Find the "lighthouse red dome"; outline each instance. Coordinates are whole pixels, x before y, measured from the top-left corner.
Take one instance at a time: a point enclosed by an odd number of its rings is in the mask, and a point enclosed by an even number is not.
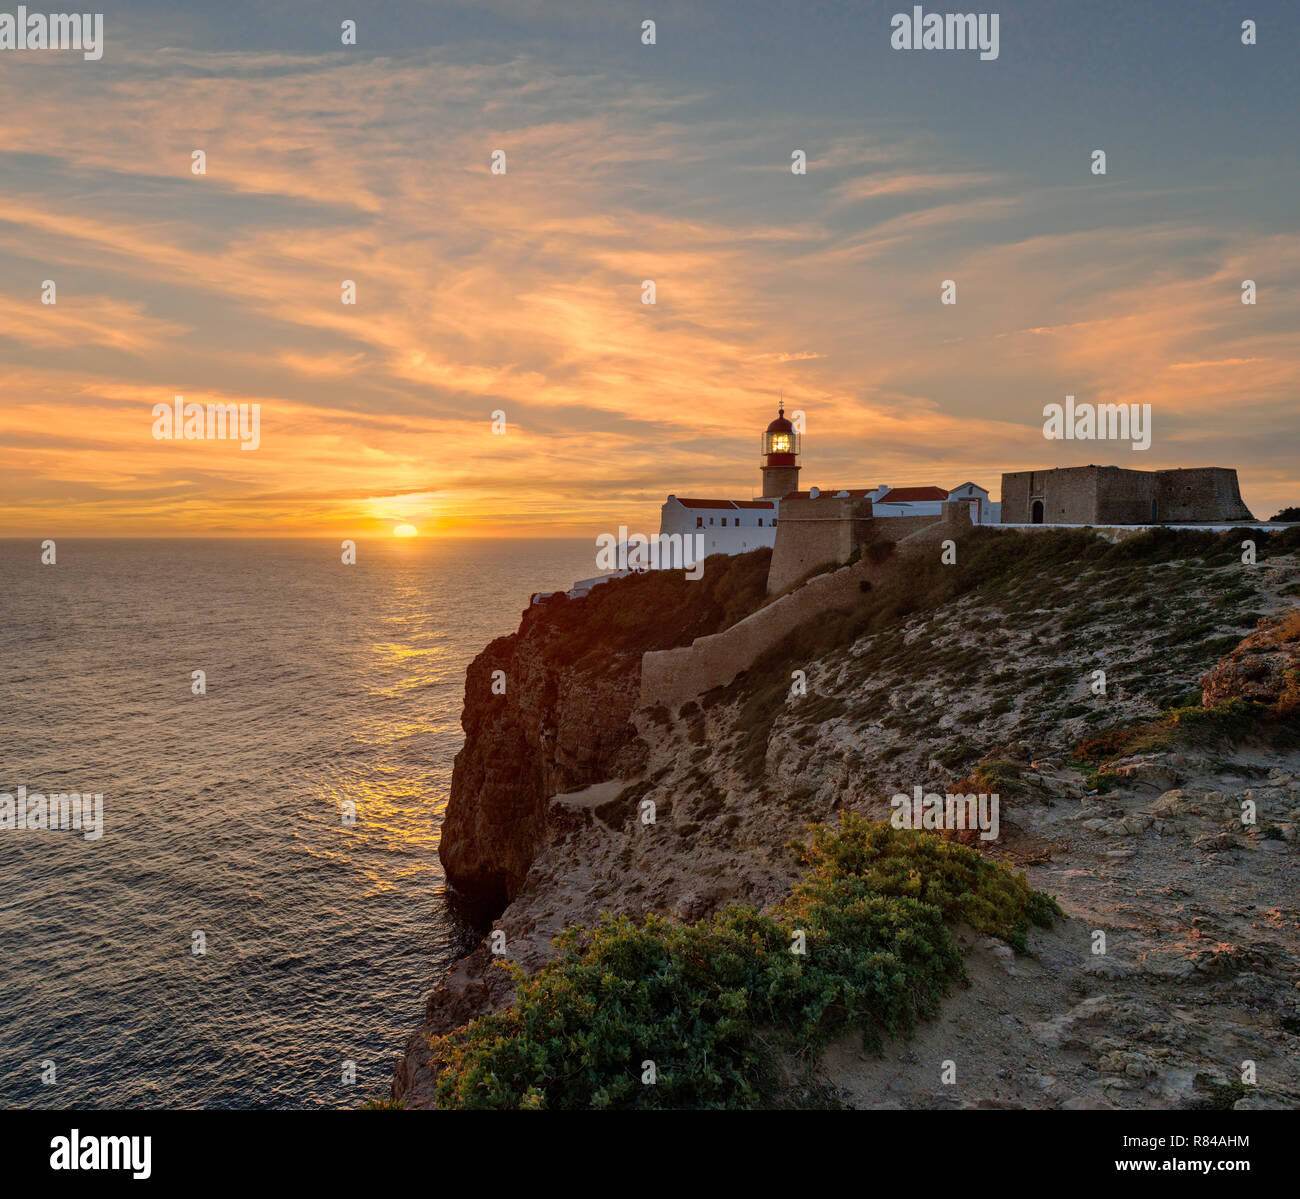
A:
[[[779,416],[768,425],[766,431],[768,433],[789,433],[793,432],[793,424],[783,416],[783,408],[781,408]]]

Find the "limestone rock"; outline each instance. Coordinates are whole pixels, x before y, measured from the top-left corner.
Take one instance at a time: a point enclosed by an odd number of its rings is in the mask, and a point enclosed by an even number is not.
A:
[[[1210,671],[1202,681],[1202,704],[1207,707],[1235,698],[1275,705],[1282,701],[1289,689],[1295,690],[1295,672],[1300,669],[1300,613],[1293,612],[1279,620],[1262,619],[1257,629]]]

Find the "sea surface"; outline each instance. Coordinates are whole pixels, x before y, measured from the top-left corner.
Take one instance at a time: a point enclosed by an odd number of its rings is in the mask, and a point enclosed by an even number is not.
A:
[[[60,541],[55,566],[41,566],[38,541],[0,541],[0,792],[102,792],[105,833],[95,842],[76,831],[0,830],[0,1107],[351,1107],[387,1089],[394,1059],[422,1016],[424,998],[444,967],[472,945],[472,924],[449,903],[436,850],[460,729],[465,666],[490,639],[514,631],[531,592],[561,588],[596,572],[591,541],[361,540],[355,566],[343,566],[338,540]],[[191,694],[194,670],[206,671],[207,695]],[[345,823],[346,800],[356,804],[355,824]],[[343,1082],[348,1061],[355,1063],[356,1084]]]

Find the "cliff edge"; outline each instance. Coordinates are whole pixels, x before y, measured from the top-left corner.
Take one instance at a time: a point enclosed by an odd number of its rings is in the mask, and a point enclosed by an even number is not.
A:
[[[802,876],[790,842],[846,813],[887,820],[892,796],[916,788],[1000,793],[1002,827],[996,842],[966,841],[987,858],[1013,866],[1064,910],[1053,928],[1032,930],[1025,949],[968,929],[960,933],[970,982],[909,1040],[864,1053],[862,1037],[845,1037],[789,1072],[812,1070],[816,1102],[859,1107],[1300,1107],[1300,763],[1295,698],[1300,567],[1296,532],[1262,540],[1258,565],[1243,565],[1235,535],[1160,530],[1112,545],[1081,529],[1021,536],[972,529],[958,540],[956,564],[914,558],[784,636],[733,681],[677,706],[636,707],[638,655],[708,636],[761,602],[762,583],[704,591],[632,578],[596,589],[600,612],[562,604],[526,615],[519,632],[484,650],[467,680],[466,734],[442,851],[453,882],[510,900],[493,925],[505,952],[481,945],[438,984],[395,1072],[393,1098],[409,1107],[434,1106],[447,1035],[515,1003],[517,979],[557,967],[556,937],[600,922],[600,912],[683,925],[714,918],[731,903],[766,912],[785,901]],[[674,1046],[638,1043],[633,1057],[672,1061]],[[545,1077],[520,1085],[535,1105],[549,1102]],[[499,1102],[519,1080],[499,1080],[475,1102]],[[958,1062],[958,1085],[939,1085],[939,1062]],[[505,671],[506,695],[491,695],[492,670]],[[1257,1081],[1239,1081],[1248,1059]]]
[[[516,897],[539,848],[548,838],[547,797],[607,779],[636,773],[646,751],[631,720],[637,705],[643,652],[683,645],[734,623],[762,604],[770,550],[735,557],[717,556],[705,562],[703,577],[692,581],[680,570],[627,577],[597,586],[585,597],[571,600],[561,593],[524,611],[518,632],[493,641],[468,667],[462,721],[466,740],[455,762],[439,853],[450,886],[468,900],[499,910]]]

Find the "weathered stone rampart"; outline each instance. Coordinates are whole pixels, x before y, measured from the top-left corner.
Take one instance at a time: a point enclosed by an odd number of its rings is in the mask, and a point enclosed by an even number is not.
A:
[[[1206,519],[1202,513],[1215,512],[1214,520],[1235,521],[1249,521],[1255,519],[1241,498],[1236,470],[1211,467],[1157,471],[1157,504],[1160,521],[1192,523]]]
[[[861,592],[862,581],[875,582],[891,569],[891,563],[876,565],[863,561],[820,575],[720,633],[696,639],[691,646],[646,653],[642,658],[639,704],[644,707],[662,704],[674,711],[683,703],[716,686],[726,685],[783,637],[818,614],[852,602]]]
[[[914,553],[929,553],[947,525],[955,532],[971,524],[966,504],[944,504],[942,517],[883,518],[865,523],[871,529],[853,530],[853,535],[898,541],[897,553],[877,564],[866,559],[817,576],[720,633],[696,639],[691,646],[643,654],[641,665],[640,707],[663,704],[672,710],[715,686],[725,686],[775,644],[805,622],[822,613],[854,603],[865,583],[874,585]],[[783,502],[778,530],[778,546],[787,508]],[[852,513],[844,519],[857,522]],[[828,548],[838,544],[826,540]],[[778,563],[774,550],[773,567]]]
[[[779,595],[814,569],[833,564],[842,565],[848,561],[855,549],[866,543],[873,525],[871,500],[826,494],[815,497],[794,497],[783,500],[779,512],[777,530],[767,585],[768,595]]]

